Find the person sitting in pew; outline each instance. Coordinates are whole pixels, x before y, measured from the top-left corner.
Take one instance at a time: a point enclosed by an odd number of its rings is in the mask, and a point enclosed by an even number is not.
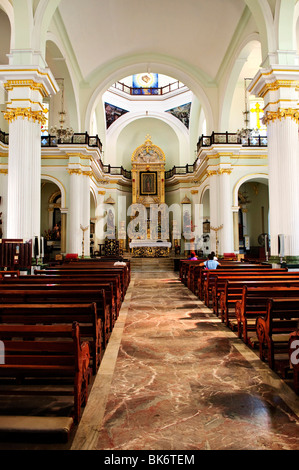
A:
[[[204,266],[205,268],[206,269],[213,270],[217,269],[218,265],[219,267],[220,265],[219,261],[218,261],[214,259],[214,255],[212,253],[208,255],[208,260],[200,264],[200,266]]]

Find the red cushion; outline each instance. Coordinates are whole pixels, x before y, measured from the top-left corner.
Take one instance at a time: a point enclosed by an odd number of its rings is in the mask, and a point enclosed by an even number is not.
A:
[[[66,254],[65,260],[66,259],[76,259],[78,258],[78,254],[74,253],[70,253]]]

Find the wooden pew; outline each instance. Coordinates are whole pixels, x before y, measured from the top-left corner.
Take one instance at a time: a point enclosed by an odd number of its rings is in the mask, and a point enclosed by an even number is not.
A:
[[[8,303],[13,304],[36,303],[40,304],[41,303],[63,304],[96,303],[97,309],[97,317],[101,319],[102,323],[102,329],[103,349],[105,349],[109,340],[111,332],[110,326],[111,322],[111,311],[109,305],[106,304],[106,294],[104,289],[87,290],[73,289],[75,290],[65,289],[38,289],[34,290],[28,289],[20,290],[0,288],[0,303],[6,304]]]
[[[269,272],[265,273],[260,273],[254,274],[250,273],[239,277],[235,276],[220,277],[220,279],[216,281],[212,291],[212,301],[213,311],[216,315],[221,317],[222,321],[225,321],[228,317],[230,309],[233,313],[234,311],[236,301],[242,299],[242,289],[244,284],[250,285],[256,282],[263,282],[271,284],[271,282],[275,283],[282,282],[283,284],[289,281],[291,282],[299,280],[299,273],[274,273]]]
[[[259,345],[260,359],[264,361],[267,360],[270,368],[274,370],[281,370],[280,362],[286,362],[286,353],[288,357],[289,342],[290,334],[298,329],[299,319],[299,295],[298,297],[288,298],[269,298],[267,302],[266,312],[265,316],[261,316],[257,318],[256,325],[257,333],[259,341]]]
[[[72,291],[79,289],[82,290],[93,290],[97,288],[105,290],[106,296],[106,304],[110,306],[111,313],[110,318],[110,329],[112,330],[117,319],[118,315],[117,304],[117,300],[114,294],[114,287],[112,282],[95,282],[85,283],[68,279],[47,280],[38,276],[34,276],[25,280],[25,279],[14,281],[15,280],[4,281],[0,281],[0,288],[19,290],[31,289],[29,290],[48,289],[64,290],[68,289]]]
[[[7,391],[7,387],[0,387],[0,393],[12,395],[69,395],[73,396],[74,404],[74,419],[77,424],[80,420],[81,408],[86,404],[88,396],[88,385],[90,377],[89,361],[90,357],[89,344],[81,342],[78,322],[71,325],[0,325],[0,340],[4,342],[5,358],[5,363],[0,365],[0,379],[3,384],[9,379],[14,379],[18,385],[17,390],[12,384]],[[72,391],[63,390],[54,385],[53,379],[67,379],[72,385]],[[47,378],[47,387],[40,387],[35,391],[30,384],[31,379],[37,379]],[[51,378],[53,383],[51,387]]]
[[[105,268],[106,269],[92,270],[86,269],[82,270],[76,269],[65,269],[61,270],[59,269],[37,270],[33,273],[36,275],[49,275],[53,276],[54,275],[58,276],[58,275],[62,276],[69,275],[77,275],[82,277],[86,276],[90,277],[95,276],[93,277],[102,276],[103,279],[106,276],[119,276],[122,295],[122,300],[123,300],[128,287],[127,280],[125,276],[125,272],[122,270],[113,270]]]
[[[234,323],[237,323],[238,336],[243,338],[243,341],[247,344],[254,346],[254,341],[249,336],[249,332],[254,331],[256,334],[256,321],[259,316],[266,316],[267,303],[269,298],[295,297],[299,296],[299,284],[295,282],[294,285],[278,285],[262,285],[258,284],[253,286],[244,285],[243,288],[242,300],[237,302],[235,308],[235,320],[231,319],[229,321],[232,328]]]
[[[117,264],[113,261],[104,261],[96,263],[97,262],[87,262],[87,260],[84,262],[80,261],[72,263],[66,263],[58,266],[54,269],[65,270],[88,270],[92,272],[96,270],[102,270],[107,269],[113,272],[119,271],[123,272],[125,281],[126,283],[126,287],[130,284],[131,272],[130,262],[128,262],[124,265]]]
[[[81,339],[89,343],[92,362],[92,366],[93,374],[96,374],[104,352],[103,347],[103,340],[102,336],[103,332],[102,321],[97,315],[96,303],[80,304],[50,304],[46,303],[38,304],[20,304],[0,304],[0,324],[10,324],[8,325],[19,324],[27,325],[42,324],[48,325],[55,324],[67,324],[71,325],[75,321],[79,324]]]
[[[297,394],[299,394],[299,331],[297,328],[297,330],[293,332],[290,334],[289,343],[289,359],[290,367],[293,372],[294,389]]]
[[[217,281],[222,278],[226,280],[236,278],[242,276],[250,276],[254,277],[258,275],[274,275],[286,273],[286,269],[282,269],[249,268],[242,270],[228,270],[224,271],[220,270],[208,270],[205,276],[204,285],[204,303],[210,308],[210,301],[212,297],[212,291]]]
[[[258,270],[272,270],[272,267],[268,265],[248,265],[241,263],[237,266],[231,266],[227,267],[223,266],[217,268],[217,270],[209,270],[202,268],[199,274],[199,277],[197,281],[198,291],[198,296],[203,302],[205,298],[205,283],[208,273],[216,274],[227,274],[231,272],[241,275],[241,274]]]

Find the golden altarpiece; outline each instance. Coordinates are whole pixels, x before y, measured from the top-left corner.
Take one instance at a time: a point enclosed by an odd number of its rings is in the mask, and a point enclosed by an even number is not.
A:
[[[160,257],[169,255],[171,244],[168,240],[163,239],[163,234],[161,234],[161,214],[159,211],[157,232],[154,237],[151,229],[150,220],[150,211],[151,205],[160,205],[165,203],[165,154],[159,147],[153,144],[149,135],[148,135],[143,145],[140,146],[134,151],[131,159],[132,163],[132,204],[141,204],[146,208],[147,214],[147,231],[130,242],[130,248],[133,256],[140,257]]]

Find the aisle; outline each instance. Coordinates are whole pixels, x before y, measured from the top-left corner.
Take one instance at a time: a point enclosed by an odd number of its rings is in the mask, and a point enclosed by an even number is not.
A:
[[[180,282],[176,273],[169,271],[141,272],[132,272],[132,280],[118,320],[114,330],[71,449],[116,450],[176,450],[299,449],[298,420],[299,412],[298,397],[231,332]]]

